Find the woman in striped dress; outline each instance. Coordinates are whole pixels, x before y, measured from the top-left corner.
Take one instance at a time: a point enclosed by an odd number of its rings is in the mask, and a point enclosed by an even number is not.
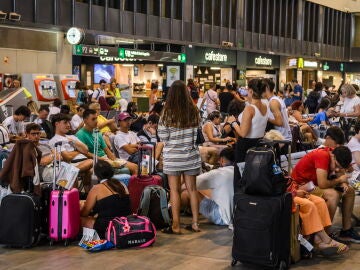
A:
[[[200,174],[201,161],[198,147],[196,144],[197,131],[200,121],[199,111],[192,101],[192,100],[184,82],[179,80],[173,83],[169,89],[165,105],[160,118],[158,129],[158,133],[160,140],[164,143],[163,154],[163,169],[165,174],[167,174],[170,187],[170,198],[172,209],[173,222],[171,227],[164,229],[163,232],[168,233],[180,234],[180,208],[181,176],[183,175],[186,187],[190,195],[191,208],[193,217],[192,224],[184,228],[195,232],[199,232],[198,216],[199,212],[199,206],[196,188],[196,176]]]

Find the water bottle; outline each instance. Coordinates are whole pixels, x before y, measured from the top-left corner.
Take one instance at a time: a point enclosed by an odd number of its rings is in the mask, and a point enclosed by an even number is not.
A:
[[[148,166],[148,159],[147,161],[145,154],[142,158],[141,166],[142,168],[142,175],[148,174],[149,173]]]
[[[273,174],[275,175],[283,173],[282,172],[281,168],[276,164],[273,164],[272,169],[273,167]]]

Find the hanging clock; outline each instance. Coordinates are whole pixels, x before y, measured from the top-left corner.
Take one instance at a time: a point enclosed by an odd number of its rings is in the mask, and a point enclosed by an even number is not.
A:
[[[79,44],[83,39],[84,38],[84,34],[83,30],[75,27],[73,27],[69,29],[66,34],[66,38],[69,43],[73,45]]]

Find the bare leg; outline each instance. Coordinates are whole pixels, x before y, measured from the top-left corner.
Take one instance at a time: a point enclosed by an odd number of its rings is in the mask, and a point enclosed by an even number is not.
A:
[[[180,182],[180,176],[178,176],[168,175],[168,180],[170,188],[170,198],[172,214],[173,219],[172,226],[172,230],[177,233],[181,232],[180,231],[180,189],[181,191]]]
[[[351,187],[349,187],[349,188],[342,198],[342,220],[343,230],[347,230],[351,228],[352,227],[351,220],[351,216],[353,211],[355,199],[355,192],[353,188]]]
[[[190,201],[193,219],[192,222],[192,228],[195,230],[199,230],[198,225],[199,207],[198,194],[196,188],[196,176],[188,175],[184,175],[185,184],[189,193],[190,197]]]

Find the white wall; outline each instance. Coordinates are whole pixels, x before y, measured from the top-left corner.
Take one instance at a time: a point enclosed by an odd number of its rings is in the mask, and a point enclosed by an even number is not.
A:
[[[56,52],[37,51],[16,49],[4,48],[0,48],[0,73],[22,74],[23,73],[45,73],[58,74],[62,73],[71,74],[72,72],[72,48],[62,37],[63,34],[59,33],[58,38],[58,51]]]

